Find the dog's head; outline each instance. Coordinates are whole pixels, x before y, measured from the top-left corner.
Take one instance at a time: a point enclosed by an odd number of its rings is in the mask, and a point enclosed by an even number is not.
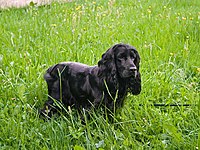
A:
[[[140,93],[141,89],[141,81],[139,69],[140,57],[136,49],[132,46],[125,44],[116,44],[105,52],[102,56],[102,59],[98,62],[98,66],[101,68],[103,72],[106,72],[112,76],[112,77],[117,78],[119,78],[114,81],[121,79],[123,79],[132,80],[129,82],[134,82],[134,85],[130,84],[129,83],[129,87],[131,90],[132,94],[134,94],[135,95]],[[138,89],[134,89],[136,85]]]
[[[128,78],[132,77],[132,76],[136,78],[139,71],[139,66],[140,58],[138,53],[135,48],[129,45],[121,44],[117,44],[119,45],[115,45],[114,48],[115,62],[117,70],[118,73],[121,78]]]

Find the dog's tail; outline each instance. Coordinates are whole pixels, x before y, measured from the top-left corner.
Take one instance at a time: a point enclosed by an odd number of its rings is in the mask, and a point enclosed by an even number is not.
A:
[[[57,64],[55,65],[54,65],[49,68],[48,69],[45,74],[44,77],[44,78],[47,82],[50,81],[54,81],[60,78],[61,76],[62,78],[62,73],[63,75],[65,68],[66,70],[66,65],[64,64]]]

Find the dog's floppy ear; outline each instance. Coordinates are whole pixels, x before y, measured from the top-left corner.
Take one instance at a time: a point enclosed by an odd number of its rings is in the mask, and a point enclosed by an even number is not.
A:
[[[98,65],[99,67],[104,66],[110,65],[110,63],[115,63],[115,62],[114,58],[115,60],[114,51],[119,45],[120,44],[117,44],[107,50],[102,56],[102,58],[98,63]]]
[[[117,44],[107,50],[102,56],[102,59],[98,62],[98,66],[100,69],[100,71],[98,75],[101,76],[106,76],[110,77],[110,82],[114,82],[112,83],[117,84],[116,69],[115,59],[115,55],[114,52],[116,48],[117,48],[119,44]]]
[[[135,79],[134,77],[132,78],[130,78],[129,87],[130,91],[133,95],[137,95],[140,94],[141,90],[141,76],[139,70]]]
[[[139,68],[140,58],[139,54],[137,50],[134,50],[134,52],[136,55],[135,64],[139,72]]]
[[[139,54],[135,48],[134,50],[135,55],[136,53],[136,58],[134,62],[137,68],[137,71],[136,76],[130,78],[129,86],[130,92],[134,95],[136,95],[140,94],[141,90],[141,75],[139,69],[140,58]]]

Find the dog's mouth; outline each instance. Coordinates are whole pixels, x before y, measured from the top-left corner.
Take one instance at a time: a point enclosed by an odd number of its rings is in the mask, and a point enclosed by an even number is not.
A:
[[[138,74],[138,71],[136,70],[134,71],[133,72],[133,76],[136,78]]]
[[[131,77],[136,78],[138,74],[137,70],[133,71],[129,71],[125,70],[119,75],[123,78],[130,78]]]

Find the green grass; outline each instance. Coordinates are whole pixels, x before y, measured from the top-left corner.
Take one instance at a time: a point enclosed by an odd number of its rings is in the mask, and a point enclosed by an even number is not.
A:
[[[94,2],[90,0],[80,1],[63,4],[54,3],[48,6],[32,7],[17,9],[0,10],[0,132],[0,149],[73,149],[77,150],[86,149],[181,149],[200,149],[200,144],[200,60],[199,62],[200,54],[200,0],[195,0],[191,1],[185,0],[171,1],[149,0],[118,0],[114,1],[98,0]],[[74,110],[46,122],[40,119],[36,113],[37,109],[41,108],[47,98],[47,86],[43,79],[43,75],[46,69],[53,64],[63,61],[76,61],[92,65],[96,65],[102,54],[110,47],[118,42],[128,43],[135,46],[139,51],[141,58],[142,91],[139,96],[127,95],[125,106],[116,114],[114,123],[108,122],[99,112],[93,112],[91,120],[87,120],[86,125],[82,125],[80,119]],[[150,106],[154,103],[179,104],[192,104],[192,106],[186,107],[158,107]]]

